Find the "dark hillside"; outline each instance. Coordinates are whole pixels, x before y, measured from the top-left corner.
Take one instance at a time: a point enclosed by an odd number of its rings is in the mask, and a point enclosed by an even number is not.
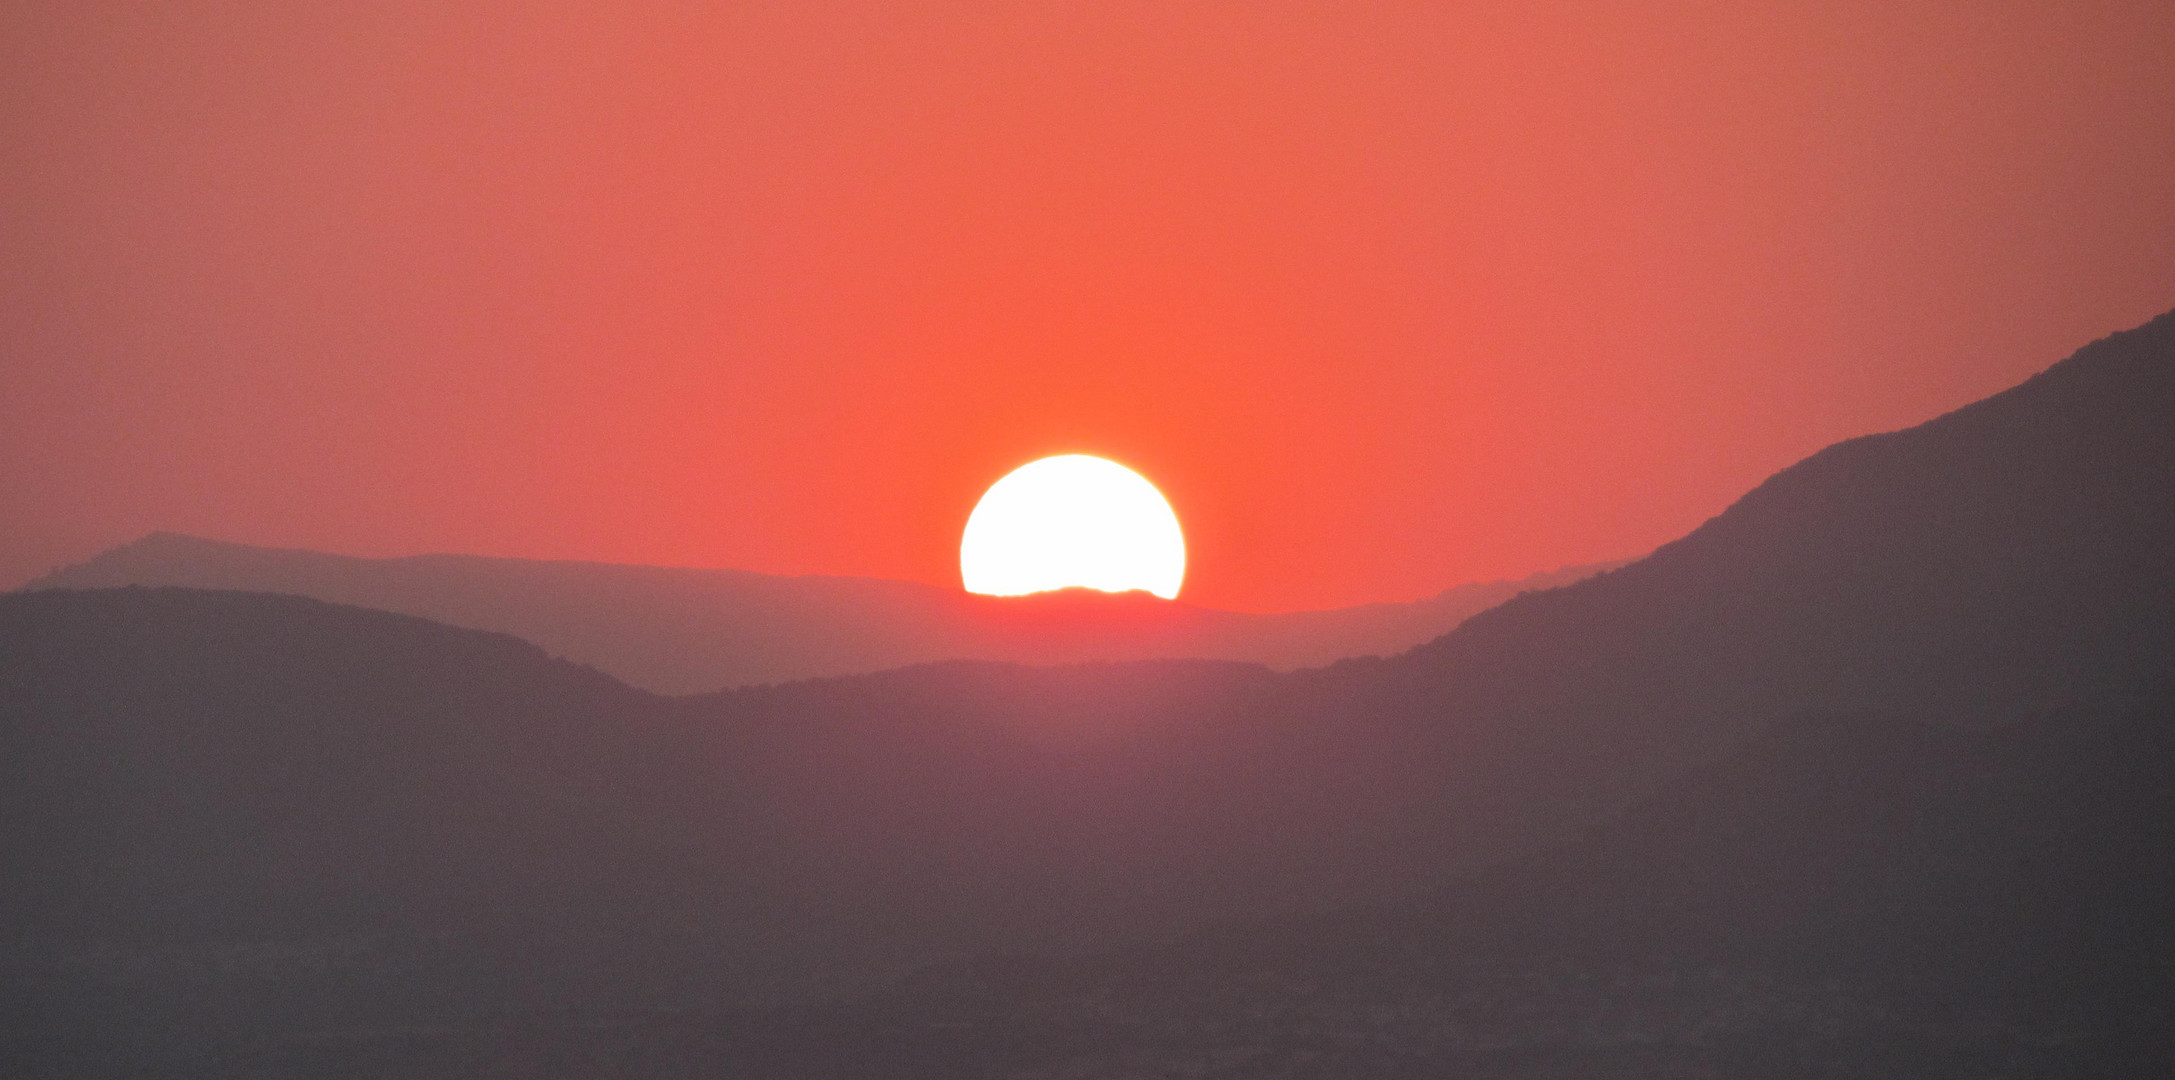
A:
[[[839,1065],[801,1049],[815,1030],[833,1055],[850,1047],[852,1066],[895,1076],[993,1077],[1183,1075],[1209,1068],[1221,1077],[1542,1077],[1983,1078],[2160,1076],[2175,1059],[2175,858],[2175,702],[2114,712],[2041,718],[1992,732],[1839,717],[1791,721],[1585,839],[1410,901],[1203,934],[1180,944],[1061,963],[1004,962],[941,970],[849,1008],[644,1032],[713,1063],[810,1078]],[[600,1061],[647,1062],[641,1037],[567,1043]]]
[[[6,794],[0,854],[13,884],[2,899],[13,972],[50,992],[10,1016],[49,1032],[140,1013],[147,1022],[261,1021],[270,1013],[405,1012],[403,1000],[477,993],[518,976],[519,962],[486,979],[470,954],[496,940],[521,954],[592,936],[599,912],[618,925],[660,867],[685,863],[686,852],[663,850],[644,778],[659,772],[657,702],[592,672],[554,661],[520,640],[278,597],[159,590],[13,595],[0,604],[0,787]]]
[[[1239,1080],[1279,1077],[1692,1078],[2003,1080],[2159,1075],[2175,1057],[2175,935],[2164,915],[2175,899],[2175,710],[2163,703],[2116,713],[2041,718],[1992,732],[1839,717],[1792,720],[1581,840],[1404,901],[1213,930],[1178,942],[1072,959],[1007,957],[933,967],[881,993],[788,1008],[534,1016],[342,1041],[228,1046],[203,1059],[214,1070],[311,1070],[315,1075],[525,1076],[1021,1078],[1214,1075]]]
[[[687,703],[650,696],[507,637],[289,597],[163,588],[0,596],[0,863],[20,885],[0,902],[14,937],[7,960],[20,1017],[51,1015],[41,1032],[126,1025],[314,1024],[339,1014],[378,1022],[601,1001],[708,1001],[824,991],[997,942],[1098,944],[1201,914],[1262,908],[1243,891],[1328,841],[1187,861],[1246,831],[1273,793],[1242,783],[1218,804],[1198,782],[1259,714],[1273,676],[1259,667],[1186,662],[1048,671],[962,663]],[[1228,871],[1227,896],[1196,895]]]
[[[1453,736],[1437,768],[1472,772],[1475,791],[1506,783],[1552,820],[1574,822],[1644,792],[1648,781],[1719,753],[1775,718],[1810,713],[1873,715],[1980,727],[2166,692],[2175,676],[2175,375],[2175,313],[2093,344],[2021,386],[1916,428],[1842,443],[1780,473],[1698,530],[1635,564],[1559,590],[1525,595],[1472,619],[1458,631],[1380,667],[1352,666],[1355,716],[1422,716]]]

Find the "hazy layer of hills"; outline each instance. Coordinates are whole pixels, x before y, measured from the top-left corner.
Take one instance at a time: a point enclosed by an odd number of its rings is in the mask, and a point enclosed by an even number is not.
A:
[[[1253,662],[1284,670],[1321,666],[1345,657],[1400,653],[1521,592],[1568,584],[1621,563],[1566,568],[1517,580],[1466,584],[1418,602],[1281,614],[1234,613],[1163,600],[1146,593],[1111,595],[1081,589],[1019,598],[991,598],[918,583],[868,578],[768,575],[743,571],[524,560],[451,555],[372,559],[228,543],[171,533],[157,533],[32,581],[27,589],[161,585],[283,593],[416,615],[452,625],[511,633],[645,689],[672,694],[867,672],[947,659],[987,659],[1039,664],[1194,657]]]
[[[1995,1077],[2164,1075],[2175,1003],[2175,846],[2175,315],[2096,343],[2020,387],[1908,431],[1845,442],[1782,472],[1688,537],[1627,568],[1506,602],[1409,654],[1291,673],[1202,661],[1036,668],[963,662],[671,700],[634,690],[513,638],[290,597],[165,588],[0,596],[0,864],[20,886],[4,895],[6,1071],[18,1075],[1334,1077]]]

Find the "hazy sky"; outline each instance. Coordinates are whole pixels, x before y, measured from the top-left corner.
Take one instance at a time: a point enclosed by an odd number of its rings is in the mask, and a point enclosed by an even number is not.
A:
[[[1455,582],[1634,554],[1686,532],[1770,472],[1834,439],[1911,424],[2015,382],[2087,341],[2175,304],[2175,3],[2052,3],[1000,2],[669,4],[49,4],[12,2],[0,24],[0,586],[157,528],[363,554],[452,551],[957,580],[957,534],[981,489],[1020,462],[1059,451],[1099,452],[1138,468],[1170,494],[1193,545],[1186,600],[1264,611],[1416,597]]]

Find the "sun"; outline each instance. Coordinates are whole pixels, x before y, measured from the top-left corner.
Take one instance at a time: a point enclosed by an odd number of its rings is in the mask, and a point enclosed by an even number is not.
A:
[[[970,592],[1010,596],[1071,587],[1084,587],[1111,592],[1143,590],[1166,599],[1176,599],[1185,571],[1185,544],[1178,520],[1168,501],[1146,478],[1120,464],[1092,455],[1072,454],[1043,458],[1013,470],[989,488],[970,515],[960,543],[963,586]]]

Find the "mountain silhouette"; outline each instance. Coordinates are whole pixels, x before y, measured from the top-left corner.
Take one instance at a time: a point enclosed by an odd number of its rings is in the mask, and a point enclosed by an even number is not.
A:
[[[10,877],[6,1045],[22,1072],[603,1075],[1097,1075],[1223,1069],[1227,1075],[2086,1075],[2151,1052],[2165,1004],[2168,803],[2175,664],[2175,315],[2095,343],[2017,388],[1907,431],[1848,441],[1781,472],[1689,536],[1628,567],[1507,601],[1409,653],[1296,672],[1195,660],[1031,668],[966,661],[674,699],[635,690],[514,638],[287,596],[177,589],[55,590],[0,595],[0,836]]]
[[[1236,613],[1162,600],[1144,592],[1107,594],[1081,588],[1005,599],[912,582],[869,578],[771,575],[741,571],[441,555],[371,559],[245,545],[161,532],[40,577],[26,589],[162,585],[284,593],[426,617],[452,625],[511,633],[640,687],[670,694],[861,673],[948,659],[988,659],[1040,664],[1166,658],[1205,658],[1261,663],[1283,670],[1324,665],[1349,656],[1397,654],[1452,629],[1465,618],[1523,592],[1566,584],[1622,563],[1569,567],[1520,579],[1459,585],[1422,601],[1278,614]]]

